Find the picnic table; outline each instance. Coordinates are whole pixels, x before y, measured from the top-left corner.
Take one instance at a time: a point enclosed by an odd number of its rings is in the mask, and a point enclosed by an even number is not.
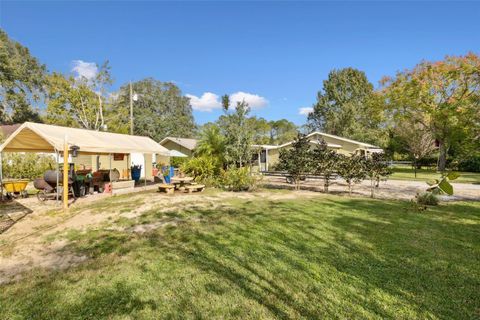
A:
[[[171,177],[171,182],[175,187],[175,189],[179,189],[185,187],[185,185],[187,185],[191,184],[194,179],[193,177],[173,177],[172,179]]]

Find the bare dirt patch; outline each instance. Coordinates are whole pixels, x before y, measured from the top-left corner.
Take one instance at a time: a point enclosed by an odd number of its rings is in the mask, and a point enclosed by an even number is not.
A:
[[[108,227],[115,219],[123,217],[132,220],[133,226],[122,230],[137,233],[143,233],[167,226],[176,225],[176,219],[167,219],[145,224],[135,225],[135,219],[153,210],[157,212],[165,212],[181,210],[210,209],[223,205],[222,199],[237,197],[248,199],[266,196],[266,194],[235,194],[224,192],[181,194],[171,196],[151,191],[107,198],[101,199],[93,197],[80,200],[74,204],[68,213],[63,213],[55,202],[39,203],[37,199],[23,199],[13,202],[3,204],[0,210],[5,215],[13,216],[23,216],[0,235],[0,283],[17,279],[23,272],[35,268],[61,269],[86,261],[86,257],[73,254],[65,249],[68,243],[65,239],[58,240],[58,236],[73,230],[84,231],[91,228]]]

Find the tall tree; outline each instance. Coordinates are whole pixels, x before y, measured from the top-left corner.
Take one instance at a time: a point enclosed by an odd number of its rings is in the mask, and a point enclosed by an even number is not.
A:
[[[379,138],[382,134],[381,126],[383,118],[383,112],[380,97],[375,95],[373,86],[368,80],[364,72],[351,68],[346,68],[338,70],[334,70],[329,73],[328,79],[323,82],[323,87],[322,91],[318,92],[317,99],[313,112],[309,114],[308,119],[311,129],[317,129],[327,133],[377,144],[379,143]]]
[[[413,160],[414,165],[415,177],[417,176],[418,161],[422,160],[432,154],[436,149],[435,140],[432,135],[431,132],[420,123],[414,123],[403,121],[396,124],[394,132],[399,139],[404,149],[410,156]]]
[[[278,120],[269,122],[270,128],[270,135],[269,144],[281,144],[292,141],[296,137],[298,132],[297,130],[297,126],[293,123],[286,119],[282,119]]]
[[[44,92],[43,88],[47,71],[45,65],[41,64],[36,58],[31,55],[29,49],[23,46],[19,43],[9,38],[4,31],[0,29],[0,121],[3,123],[18,123],[26,121],[40,121],[38,109],[42,102],[44,97]]]
[[[253,116],[253,117],[248,118],[249,125],[251,129],[252,131],[253,129],[253,140],[254,144],[268,144],[270,140],[269,136],[271,128],[270,123],[266,119]]]
[[[429,130],[439,145],[438,170],[445,171],[447,155],[451,146],[458,142],[465,143],[480,137],[480,58],[472,52],[464,56],[447,56],[444,60],[436,62],[422,62],[412,69],[400,72],[393,78],[384,78],[382,81],[392,115],[398,119],[406,118],[410,121],[420,123]]]
[[[225,114],[219,118],[218,122],[225,139],[225,158],[227,163],[231,165],[237,165],[241,167],[248,165],[251,161],[253,152],[252,147],[254,135],[248,116],[250,109],[246,101],[238,102],[233,111],[230,105],[230,99],[226,94],[222,98],[223,107]]]
[[[104,112],[108,86],[112,83],[110,72],[110,68],[107,61],[100,68],[94,78],[76,77],[70,75],[66,77],[58,73],[54,73],[48,76],[47,86],[48,92],[48,100],[45,119],[47,123],[84,128],[94,130],[104,129],[105,121]]]
[[[196,126],[195,125],[189,98],[184,96],[181,91],[175,84],[168,82],[162,82],[151,78],[148,78],[132,83],[134,93],[138,98],[133,102],[134,134],[148,136],[158,141],[168,136],[188,137],[193,137]],[[115,98],[107,112],[107,119],[117,131],[126,133],[129,129],[130,91],[129,85],[127,84],[121,87]]]

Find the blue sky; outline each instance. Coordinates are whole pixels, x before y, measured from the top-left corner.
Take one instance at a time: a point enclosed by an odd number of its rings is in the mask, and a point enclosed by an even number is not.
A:
[[[303,125],[307,116],[299,114],[300,108],[311,107],[322,84],[331,69],[351,66],[363,70],[375,86],[383,75],[394,75],[397,70],[410,68],[423,59],[430,60],[442,59],[447,54],[456,55],[480,51],[480,3],[470,2],[258,2],[114,2],[10,2],[0,1],[0,26],[14,39],[27,46],[51,71],[70,72],[76,67],[83,72],[94,72],[88,62],[100,63],[109,59],[115,81],[113,91],[123,83],[150,76],[163,81],[175,81],[185,94],[191,94],[196,122],[201,123],[216,119],[221,113],[216,97],[226,93],[251,102],[254,114],[270,119],[286,118]]]

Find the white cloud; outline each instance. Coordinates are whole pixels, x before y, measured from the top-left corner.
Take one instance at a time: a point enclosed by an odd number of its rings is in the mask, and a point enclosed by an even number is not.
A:
[[[313,112],[313,108],[311,107],[301,107],[303,108],[299,108],[299,114],[302,115],[308,115]]]
[[[76,73],[77,74],[77,78],[81,78],[83,77],[87,79],[87,80],[91,80],[94,79],[98,72],[98,68],[96,64],[93,62],[87,62],[80,60],[74,60],[72,61],[73,65],[72,71]]]
[[[215,109],[220,109],[222,106],[219,96],[213,93],[209,92],[205,92],[201,97],[198,97],[194,95],[188,94],[185,95],[189,98],[190,98],[190,103],[192,107],[193,110],[204,111],[210,112]]]
[[[266,106],[268,104],[268,100],[256,94],[247,93],[245,92],[240,91],[230,95],[230,99],[231,103],[232,106],[236,106],[237,102],[240,102],[245,101],[252,109],[259,108]]]
[[[201,97],[189,94],[185,94],[190,99],[190,103],[193,109],[194,110],[210,112],[215,109],[219,109],[223,107],[219,95],[209,92],[204,92]],[[252,109],[264,107],[268,104],[268,100],[256,94],[247,93],[245,92],[239,91],[230,95],[230,100],[231,106],[236,106],[237,102],[245,101]]]

